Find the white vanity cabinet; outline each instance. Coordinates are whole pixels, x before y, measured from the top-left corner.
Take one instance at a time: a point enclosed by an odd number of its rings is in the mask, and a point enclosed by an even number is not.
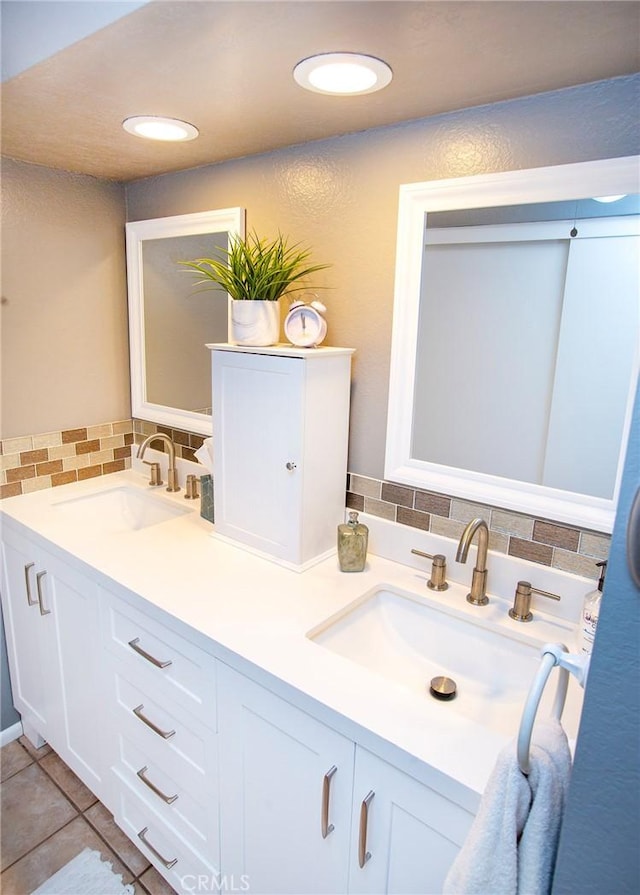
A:
[[[218,665],[220,728],[220,759],[224,772],[220,780],[221,840],[221,870],[225,879],[246,880],[251,893],[281,895],[345,893],[347,889],[354,751],[352,742],[224,664]]]
[[[106,704],[108,713],[107,735],[110,760],[110,807],[117,822],[165,878],[177,891],[189,890],[187,878],[194,880],[199,876],[212,881],[217,878],[219,860],[218,770],[215,659],[171,628],[112,593],[101,589],[103,643],[107,682]]]
[[[224,878],[245,879],[256,894],[270,893],[438,893],[473,820],[468,811],[348,739],[263,687],[221,664],[219,670],[221,784],[220,797],[222,824],[221,868]]]
[[[37,745],[40,738],[46,741],[100,798],[104,797],[104,759],[100,719],[102,714],[99,621],[97,586],[91,579],[46,550],[35,536],[23,536],[4,525],[2,546],[4,563],[3,608],[14,699],[26,733]]]
[[[349,874],[349,892],[376,895],[383,892],[407,895],[441,892],[445,877],[468,833],[473,817],[468,811],[359,746],[356,755],[352,828],[354,832]]]
[[[343,521],[347,457],[351,349],[337,348],[298,349],[288,346],[260,349],[211,344],[212,354],[215,518],[215,534],[229,538],[299,570],[334,551],[336,540],[336,525]]]

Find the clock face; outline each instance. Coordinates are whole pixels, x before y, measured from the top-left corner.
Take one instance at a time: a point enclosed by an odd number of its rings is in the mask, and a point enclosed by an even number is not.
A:
[[[319,345],[326,335],[327,324],[320,312],[311,306],[302,304],[294,307],[290,310],[285,320],[284,328],[285,334],[290,343],[299,347],[311,347]]]

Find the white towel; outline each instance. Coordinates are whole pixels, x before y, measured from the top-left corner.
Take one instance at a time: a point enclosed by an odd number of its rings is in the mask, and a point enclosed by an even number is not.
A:
[[[518,767],[515,740],[501,751],[482,798],[479,810],[465,842],[445,880],[444,895],[546,895],[550,892],[560,831],[571,767],[571,759],[566,735],[557,720],[536,723],[530,753],[530,773],[527,778]]]

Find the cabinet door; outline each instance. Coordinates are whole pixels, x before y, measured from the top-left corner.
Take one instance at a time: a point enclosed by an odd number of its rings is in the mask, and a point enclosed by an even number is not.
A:
[[[301,503],[302,459],[302,398],[304,378],[304,363],[302,359],[221,351],[213,353],[215,525],[216,531],[278,558],[295,562],[299,560],[300,525],[297,509]]]
[[[104,691],[102,676],[101,640],[99,634],[99,607],[97,586],[91,579],[49,554],[41,553],[41,562],[47,573],[42,580],[43,603],[50,614],[42,619],[52,641],[50,646],[52,685],[56,687],[58,708],[56,714],[58,721],[51,743],[61,756],[94,793],[102,797],[103,793]]]
[[[432,895],[441,892],[445,877],[470,827],[472,815],[429,788],[358,746],[356,756],[352,848],[349,879],[349,891],[355,893],[386,893]],[[363,808],[365,799],[369,803]]]
[[[31,542],[12,533],[5,532],[5,538],[2,545],[3,561],[3,611],[13,694],[15,706],[20,713],[30,735],[39,734],[45,741],[49,736],[49,722],[52,712],[51,688],[46,659],[48,651],[47,634],[39,608],[37,597],[36,575],[42,570],[38,562],[37,552]]]
[[[238,885],[245,884],[253,895],[268,893],[345,893],[347,884],[354,744],[265,689],[221,664],[218,674],[220,722],[221,867],[223,879]]]

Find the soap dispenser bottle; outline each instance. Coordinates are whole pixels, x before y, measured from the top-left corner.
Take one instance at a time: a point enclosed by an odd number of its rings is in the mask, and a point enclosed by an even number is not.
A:
[[[594,639],[599,616],[600,609],[607,564],[607,560],[595,564],[601,569],[599,579],[596,588],[588,592],[585,597],[583,608],[581,626],[581,652],[588,655],[592,652]]]
[[[368,527],[358,521],[358,513],[352,510],[349,514],[349,521],[338,525],[338,557],[341,572],[362,572],[365,566],[368,540]]]

